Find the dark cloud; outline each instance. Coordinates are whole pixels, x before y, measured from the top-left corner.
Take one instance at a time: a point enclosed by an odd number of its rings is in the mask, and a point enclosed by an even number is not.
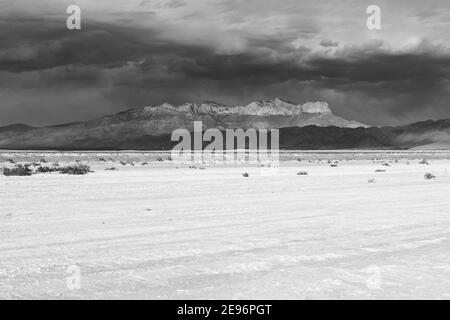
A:
[[[0,90],[3,100],[0,109],[1,124],[16,122],[28,122],[32,124],[46,124],[81,120],[129,108],[166,102],[179,103],[188,101],[217,100],[230,104],[243,104],[255,99],[264,99],[278,96],[301,103],[311,100],[327,100],[337,114],[363,122],[376,125],[405,123],[428,118],[450,117],[448,103],[450,96],[450,56],[444,51],[426,44],[414,50],[399,52],[384,48],[384,41],[374,41],[358,45],[340,45],[337,41],[323,40],[320,45],[325,52],[305,44],[294,46],[295,38],[290,34],[283,36],[246,36],[243,49],[225,52],[207,44],[165,38],[161,29],[133,27],[90,21],[84,22],[82,31],[68,31],[59,20],[21,19],[0,22],[0,82],[5,83]],[[183,4],[177,0],[172,5]]]

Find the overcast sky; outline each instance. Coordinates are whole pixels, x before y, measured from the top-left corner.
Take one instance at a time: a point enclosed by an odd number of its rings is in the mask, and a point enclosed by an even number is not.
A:
[[[450,2],[446,0],[374,0],[324,1],[286,0],[120,0],[62,1],[0,0],[0,124],[23,123],[42,125],[85,120],[127,109],[168,102],[174,104],[212,100],[233,105],[243,105],[255,100],[279,97],[299,103],[320,100],[327,101],[335,114],[372,125],[394,125],[429,119],[450,118]],[[67,30],[66,25],[66,8],[73,3],[79,5],[82,11],[82,30]],[[367,7],[373,3],[381,8],[381,31],[366,28]]]

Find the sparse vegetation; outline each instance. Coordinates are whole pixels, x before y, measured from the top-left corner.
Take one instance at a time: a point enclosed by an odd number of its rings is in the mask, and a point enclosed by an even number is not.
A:
[[[46,173],[57,172],[59,168],[54,167],[42,166],[41,166],[36,169],[36,173]]]
[[[426,159],[422,159],[419,163],[419,164],[428,165],[429,165],[429,163]]]
[[[304,176],[308,175],[308,172],[304,171],[301,171],[296,174],[298,175]]]
[[[370,180],[369,178],[368,183],[374,183],[377,181],[373,178],[371,179]]]
[[[56,163],[52,166],[35,165],[37,163],[32,163],[28,164],[17,164],[12,168],[6,168],[6,167],[1,170],[4,176],[29,176],[33,174],[50,173],[59,172],[63,174],[78,175],[83,175],[92,172],[89,166],[84,164],[79,164],[60,167],[58,163]],[[35,166],[35,172],[30,167]]]
[[[19,164],[12,168],[3,168],[3,175],[8,176],[29,176],[32,174],[32,170],[29,167],[31,166],[28,164],[23,165]]]
[[[61,174],[78,175],[83,175],[92,172],[89,166],[84,164],[76,164],[78,165],[68,166],[58,168],[58,170]]]
[[[105,171],[118,171],[118,169],[114,167],[109,167],[111,168],[105,168]]]
[[[424,176],[425,179],[427,180],[431,180],[436,178],[436,176],[431,173],[426,173]]]
[[[249,177],[249,174],[245,172],[245,173],[242,174],[243,177]]]
[[[377,173],[385,172],[387,171],[382,169],[378,169],[374,171]]]

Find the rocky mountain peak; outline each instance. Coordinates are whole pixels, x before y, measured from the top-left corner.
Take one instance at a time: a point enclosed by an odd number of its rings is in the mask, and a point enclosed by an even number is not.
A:
[[[310,113],[315,114],[313,113],[322,114],[332,114],[331,110],[327,102],[319,101],[315,102],[308,102],[302,105],[301,107],[301,111],[305,113]]]

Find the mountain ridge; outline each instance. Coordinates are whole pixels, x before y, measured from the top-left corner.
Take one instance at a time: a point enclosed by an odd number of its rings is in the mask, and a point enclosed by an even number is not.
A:
[[[439,146],[450,149],[450,120],[429,120],[398,127],[371,127],[357,122],[344,119],[333,114],[327,102],[308,102],[304,104],[294,104],[276,97],[276,99],[255,101],[245,106],[229,106],[215,102],[186,103],[176,106],[167,103],[135,109],[130,109],[84,122],[69,123],[38,128],[21,124],[0,127],[0,148],[5,149],[136,149],[170,149],[175,143],[170,141],[170,135],[174,129],[182,128],[193,131],[193,121],[202,121],[203,129],[214,128],[221,130],[241,128],[245,130],[250,129],[280,129],[280,147],[287,149],[308,149],[377,148],[397,148],[402,149]]]

